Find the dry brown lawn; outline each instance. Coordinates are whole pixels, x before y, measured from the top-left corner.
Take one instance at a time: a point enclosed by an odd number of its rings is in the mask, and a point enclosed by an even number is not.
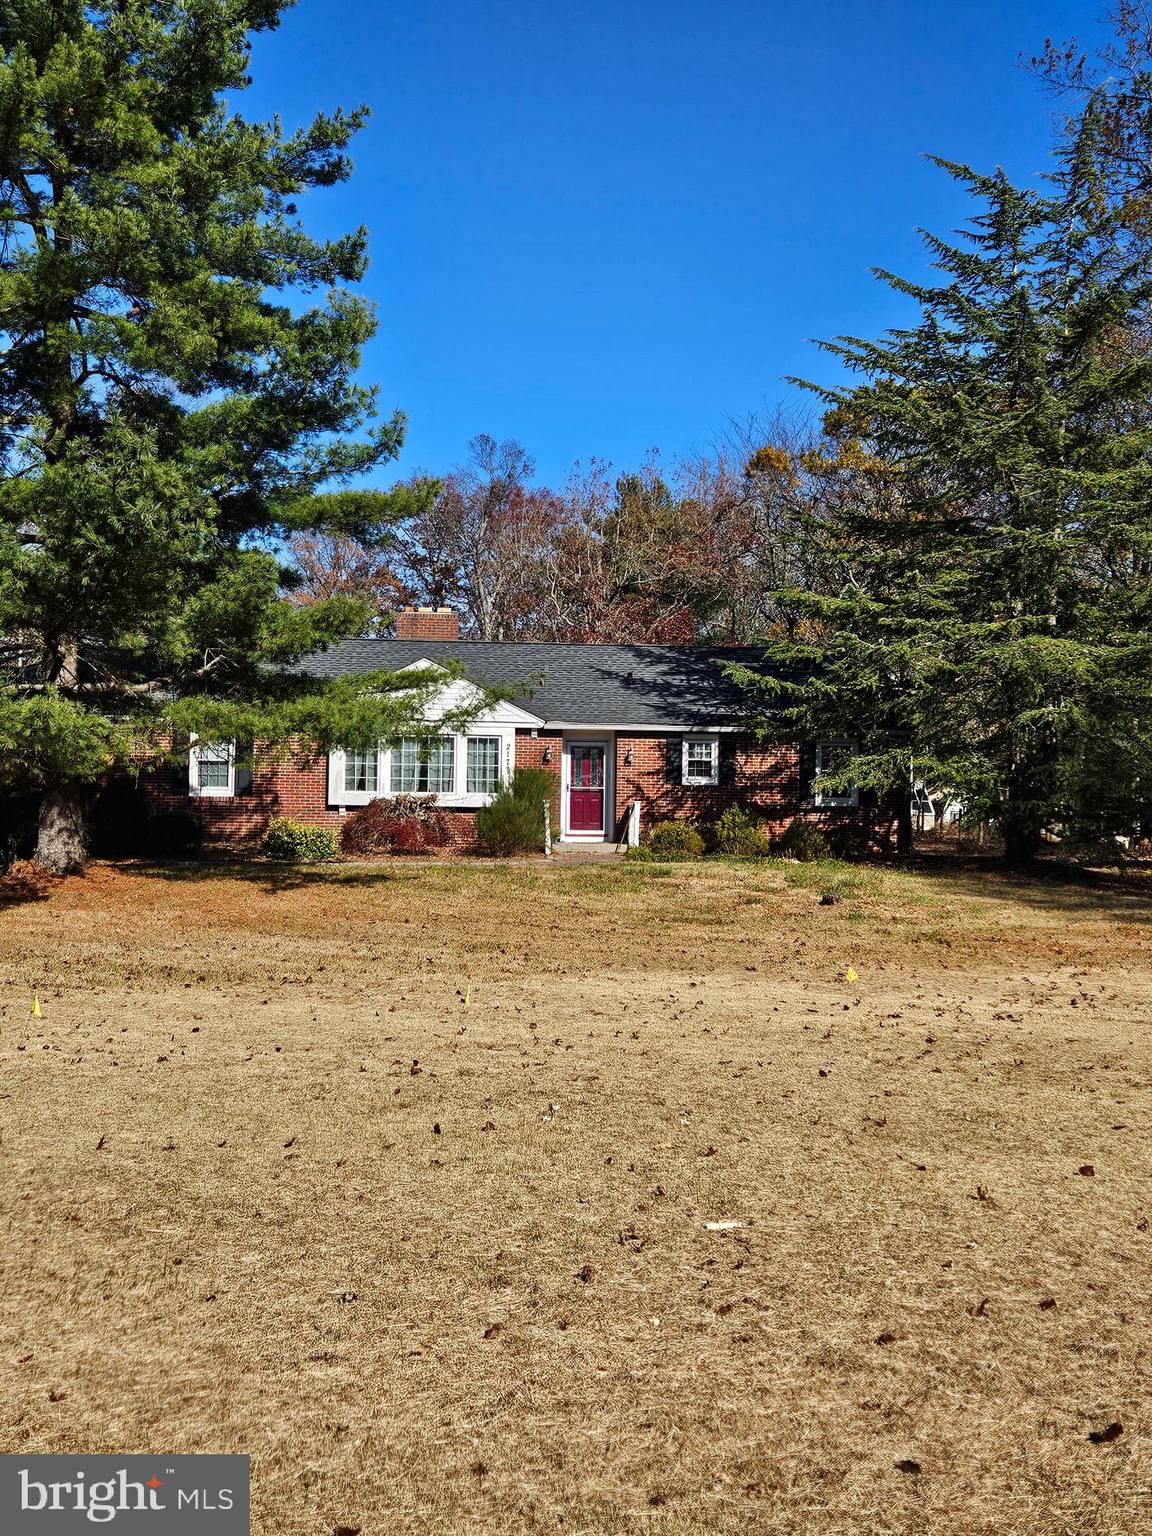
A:
[[[1127,1535],[1152,1530],[1152,1193],[1150,1189],[1152,908],[1137,892],[960,876],[851,871],[844,903],[820,908],[808,871],[732,866],[506,868],[403,865],[297,875],[266,869],[147,872],[96,867],[43,900],[0,909],[1,1432],[3,1451],[250,1451],[256,1531],[262,1536],[506,1533],[1037,1536]]]

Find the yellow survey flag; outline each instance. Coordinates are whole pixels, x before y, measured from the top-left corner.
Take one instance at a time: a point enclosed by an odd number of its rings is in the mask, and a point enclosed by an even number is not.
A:
[[[852,966],[848,966],[844,974],[845,980],[850,983],[856,982],[859,978],[857,973]]]
[[[42,1013],[41,1006],[38,994],[34,994],[34,997],[31,1012],[33,1017],[38,1018],[42,1018]]]

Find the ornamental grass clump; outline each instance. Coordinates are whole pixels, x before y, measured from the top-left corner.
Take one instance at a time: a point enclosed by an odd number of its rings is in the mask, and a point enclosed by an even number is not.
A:
[[[476,837],[479,847],[485,852],[501,856],[543,851],[545,831],[544,805],[547,800],[551,808],[553,828],[558,830],[558,776],[546,769],[536,768],[515,769],[511,780],[494,795],[490,804],[476,812]]]
[[[734,805],[725,810],[713,827],[711,841],[715,852],[736,857],[764,857],[770,853],[769,840],[763,823],[746,808]]]

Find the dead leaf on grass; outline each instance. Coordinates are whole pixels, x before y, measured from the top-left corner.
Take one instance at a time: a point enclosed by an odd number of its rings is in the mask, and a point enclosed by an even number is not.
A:
[[[1118,1421],[1114,1421],[1101,1431],[1090,1432],[1087,1437],[1088,1441],[1094,1444],[1110,1444],[1120,1437],[1123,1432],[1123,1425]]]

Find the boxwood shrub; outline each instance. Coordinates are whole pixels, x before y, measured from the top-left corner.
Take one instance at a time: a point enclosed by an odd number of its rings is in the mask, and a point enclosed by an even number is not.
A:
[[[316,862],[335,859],[339,851],[337,834],[333,829],[301,823],[285,817],[275,817],[270,820],[263,845],[263,852],[271,859],[304,862]]]

